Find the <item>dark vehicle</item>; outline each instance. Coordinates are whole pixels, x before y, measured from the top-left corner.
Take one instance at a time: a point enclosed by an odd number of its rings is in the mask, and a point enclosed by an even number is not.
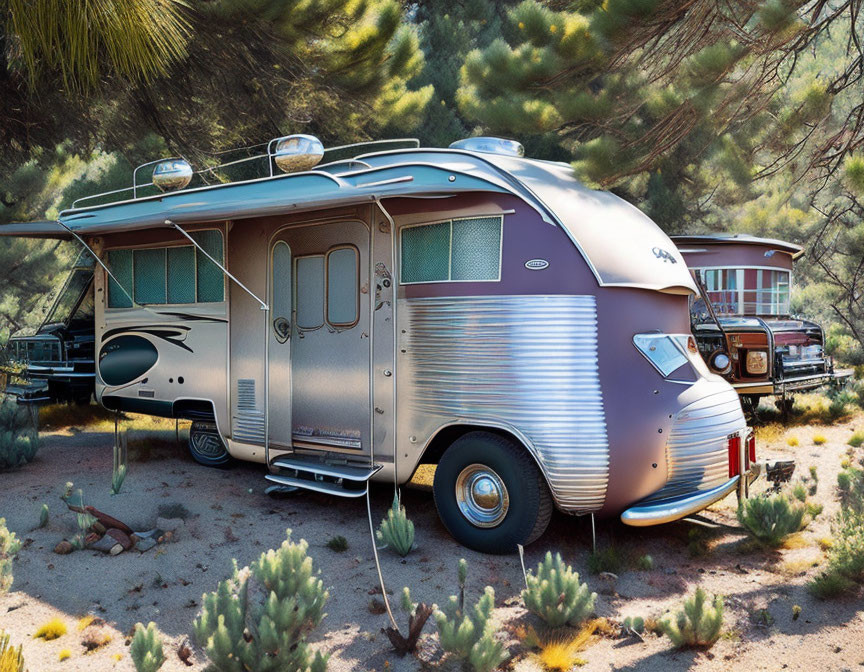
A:
[[[6,393],[16,397],[19,403],[72,402],[83,405],[89,404],[93,394],[95,377],[94,356],[94,325],[93,258],[86,252],[81,252],[55,301],[42,324],[33,335],[12,337],[6,347],[6,374],[7,378]]]
[[[793,262],[803,254],[803,248],[792,243],[740,234],[716,234],[672,237],[702,288],[702,297],[691,302],[691,324],[699,349],[712,371],[724,376],[736,388],[746,407],[754,408],[763,395],[780,396],[780,407],[789,403],[788,394],[813,389],[850,376],[849,371],[835,371],[832,358],[824,353],[824,333],[820,324],[791,315],[790,302]]]

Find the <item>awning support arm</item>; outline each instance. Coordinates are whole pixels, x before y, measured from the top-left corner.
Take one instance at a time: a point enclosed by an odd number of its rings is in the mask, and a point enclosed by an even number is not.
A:
[[[194,240],[185,230],[175,223],[170,220],[166,219],[164,225],[173,227],[191,242],[193,246],[218,267],[223,273],[227,277],[241,288],[259,304],[262,310],[269,311],[269,306],[233,275],[219,262],[215,259]]]

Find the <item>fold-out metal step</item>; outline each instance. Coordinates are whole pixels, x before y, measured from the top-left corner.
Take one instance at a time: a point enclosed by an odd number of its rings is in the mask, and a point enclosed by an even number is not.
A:
[[[366,465],[326,462],[312,458],[306,458],[302,456],[284,456],[273,460],[270,468],[277,471],[266,475],[266,479],[283,487],[303,489],[351,498],[361,497],[366,494],[369,479],[383,467],[379,465]]]

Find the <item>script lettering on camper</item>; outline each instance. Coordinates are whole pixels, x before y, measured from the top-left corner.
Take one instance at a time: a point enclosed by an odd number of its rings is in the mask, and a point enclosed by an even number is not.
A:
[[[671,253],[664,249],[659,247],[654,247],[652,251],[655,257],[665,262],[669,262],[674,264],[678,262]]]

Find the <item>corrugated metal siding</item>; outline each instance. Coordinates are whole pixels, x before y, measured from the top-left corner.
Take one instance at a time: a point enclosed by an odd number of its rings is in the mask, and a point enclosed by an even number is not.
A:
[[[596,303],[594,296],[486,296],[482,297],[409,299],[400,303],[400,323],[406,331],[400,342],[406,353],[399,374],[400,419],[407,415],[405,429],[426,436],[444,423],[455,422],[512,426],[525,436],[549,482],[553,497],[562,509],[573,512],[597,511],[604,502],[608,480],[609,450],[598,368]]]

